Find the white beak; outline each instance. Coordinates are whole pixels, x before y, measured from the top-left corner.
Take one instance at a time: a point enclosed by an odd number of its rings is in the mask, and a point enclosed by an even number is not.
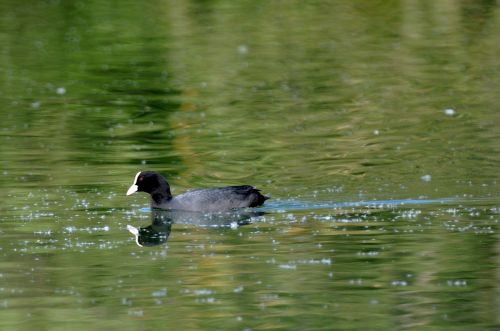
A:
[[[137,180],[141,172],[139,171],[136,175],[134,179],[133,183],[128,190],[126,194],[126,195],[130,195],[136,192],[137,192],[138,188],[137,184]]]
[[[138,188],[139,187],[135,184],[131,185],[126,194],[126,195],[130,195],[136,192],[137,192]]]

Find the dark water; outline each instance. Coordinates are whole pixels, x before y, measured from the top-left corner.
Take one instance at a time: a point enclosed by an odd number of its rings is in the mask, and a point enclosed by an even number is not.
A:
[[[275,2],[137,1],[3,1],[0,6],[0,322],[1,330],[155,329],[194,330],[494,330],[500,327],[499,171],[500,167],[500,8],[495,0],[430,2],[400,1]],[[146,195],[124,196],[137,171],[149,169],[166,174],[175,194],[193,188],[252,183],[272,198],[263,208],[226,215],[195,215],[150,212]]]

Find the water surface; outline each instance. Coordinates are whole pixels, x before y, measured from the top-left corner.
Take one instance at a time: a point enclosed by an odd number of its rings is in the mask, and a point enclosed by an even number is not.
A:
[[[134,329],[239,330],[493,330],[499,328],[499,212],[500,117],[500,62],[499,58],[500,10],[496,1],[419,3],[412,1],[363,2],[339,1],[335,3],[198,1],[106,2],[49,1],[26,2],[3,1],[0,5],[0,321],[1,330]],[[148,208],[147,195],[124,196],[138,170],[156,170],[166,175],[175,194],[197,187],[252,184],[272,197],[262,208],[233,215],[157,215]],[[136,240],[133,230],[147,234],[148,242]]]

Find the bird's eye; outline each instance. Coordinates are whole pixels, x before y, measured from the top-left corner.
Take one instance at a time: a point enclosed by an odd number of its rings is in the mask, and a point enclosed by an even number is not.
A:
[[[142,178],[144,177],[140,176],[137,181],[140,182],[144,179]]]

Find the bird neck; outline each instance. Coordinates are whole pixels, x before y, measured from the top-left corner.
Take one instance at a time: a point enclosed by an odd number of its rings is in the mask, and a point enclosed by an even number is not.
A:
[[[151,194],[152,199],[154,203],[159,205],[172,199],[172,195],[169,187],[165,188],[161,188],[154,191]]]

